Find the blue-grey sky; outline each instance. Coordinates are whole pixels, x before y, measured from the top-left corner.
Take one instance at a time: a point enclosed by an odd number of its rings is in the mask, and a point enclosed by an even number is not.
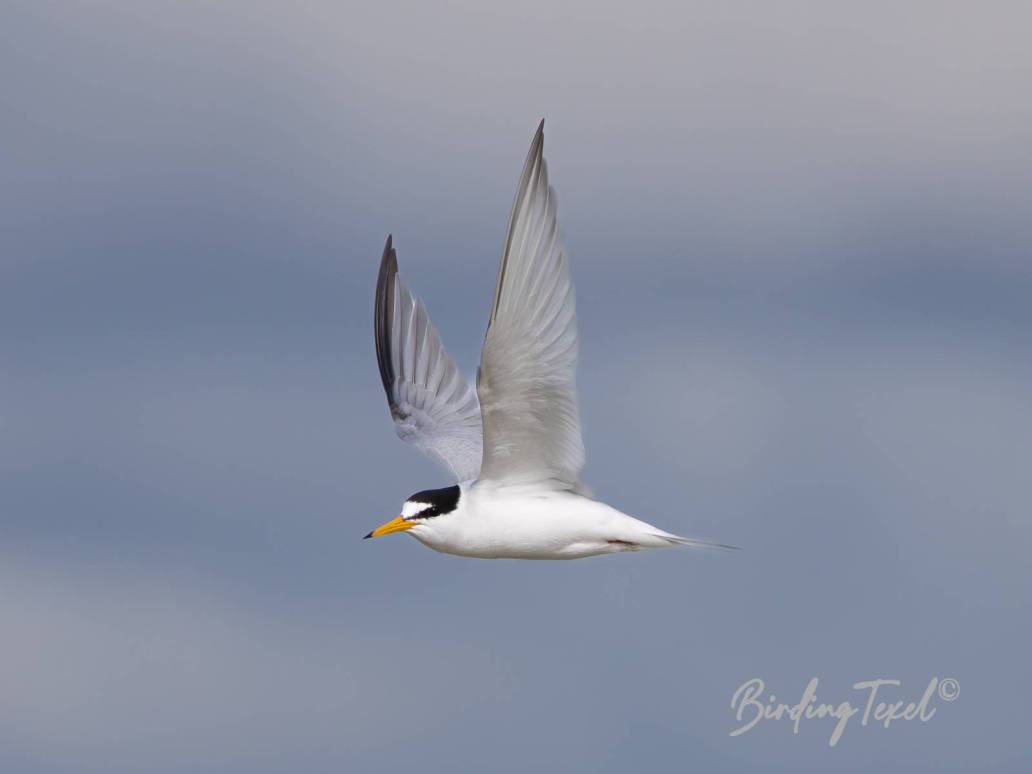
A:
[[[61,2],[7,0],[0,29],[0,762],[3,772],[680,771],[1027,770],[1032,453],[1032,54],[1027,3],[485,3]],[[384,236],[393,231],[402,269],[465,371],[475,368],[515,181],[540,117],[580,304],[582,406],[591,486],[611,504],[672,531],[744,546],[740,553],[655,552],[562,563],[484,562],[437,555],[405,537],[362,542],[410,493],[447,480],[393,435],[373,358],[372,291]],[[732,692],[752,676],[791,704],[815,675],[821,700],[862,702],[852,683],[880,677],[903,680],[898,698],[918,698],[932,676],[956,678],[963,692],[927,722],[848,728],[836,748],[827,745],[831,721],[769,722],[733,739]]]

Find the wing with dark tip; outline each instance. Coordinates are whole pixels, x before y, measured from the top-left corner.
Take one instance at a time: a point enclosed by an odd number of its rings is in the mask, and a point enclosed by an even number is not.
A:
[[[484,456],[481,478],[505,484],[535,483],[580,491],[578,477],[585,461],[575,387],[575,373],[578,342],[573,288],[558,226],[555,193],[548,181],[548,170],[543,154],[543,120],[534,138],[524,166],[510,218],[486,339],[483,347],[477,387],[483,416]]]
[[[482,451],[481,415],[476,392],[460,372],[446,352],[421,300],[411,295],[398,273],[396,253],[388,236],[380,266],[376,292],[374,329],[378,364],[382,381],[398,436],[442,462],[460,482],[475,479],[480,470]]]

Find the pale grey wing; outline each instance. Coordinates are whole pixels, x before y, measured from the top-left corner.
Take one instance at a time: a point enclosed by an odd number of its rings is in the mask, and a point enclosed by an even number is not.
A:
[[[375,303],[375,339],[379,369],[398,436],[439,460],[453,473],[458,482],[476,478],[479,472],[482,454],[481,419],[477,394],[446,352],[421,300],[411,294],[399,276],[395,251],[388,236],[380,266]]]
[[[543,120],[531,145],[513,205],[486,339],[483,347],[477,385],[483,421],[484,454],[480,478],[508,484],[533,483],[578,490],[578,476],[585,460],[575,388],[575,372],[578,348],[573,287],[557,224],[555,192],[548,184],[547,166],[543,156]]]

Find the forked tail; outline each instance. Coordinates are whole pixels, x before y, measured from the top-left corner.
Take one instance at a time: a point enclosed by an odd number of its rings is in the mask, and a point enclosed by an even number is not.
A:
[[[729,550],[742,550],[737,546],[710,542],[689,538],[679,536],[664,532],[656,535],[672,545],[680,545],[698,548]]]

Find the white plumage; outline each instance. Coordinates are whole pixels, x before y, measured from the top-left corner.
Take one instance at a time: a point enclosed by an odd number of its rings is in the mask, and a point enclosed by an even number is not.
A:
[[[511,212],[475,393],[447,355],[421,301],[412,296],[400,278],[391,236],[385,246],[377,285],[375,331],[379,368],[398,435],[447,465],[459,484],[409,497],[400,516],[370,533],[367,538],[405,530],[429,547],[445,553],[484,558],[564,559],[674,545],[720,546],[673,535],[591,498],[578,478],[585,461],[576,394],[577,335],[574,292],[558,225],[555,193],[548,181],[542,121],[530,147]]]

